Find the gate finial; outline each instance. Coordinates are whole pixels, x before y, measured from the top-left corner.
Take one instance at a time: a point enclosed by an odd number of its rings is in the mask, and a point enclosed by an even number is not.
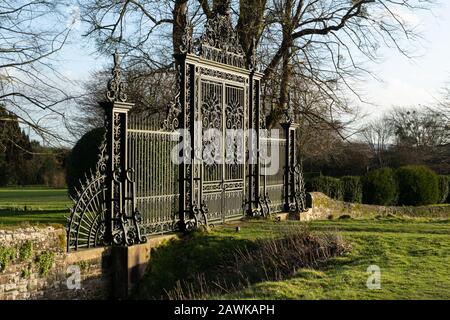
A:
[[[126,102],[127,98],[127,95],[125,91],[125,83],[122,81],[121,76],[120,60],[120,56],[117,49],[116,49],[113,55],[113,59],[114,63],[111,73],[112,77],[108,82],[106,97],[108,101],[113,102]]]

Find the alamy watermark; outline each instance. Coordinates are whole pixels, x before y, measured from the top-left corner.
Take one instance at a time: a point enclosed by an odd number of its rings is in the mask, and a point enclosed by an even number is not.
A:
[[[77,290],[81,289],[81,270],[79,266],[77,265],[69,265],[67,268],[66,273],[67,277],[66,282],[67,289],[72,290]]]
[[[369,276],[366,283],[367,288],[371,290],[377,290],[381,289],[381,270],[379,266],[375,265],[371,265],[367,268],[366,272],[370,275]]]
[[[228,129],[224,132],[214,128],[203,129],[202,122],[196,122],[194,130],[195,134],[193,138],[190,131],[186,129],[177,129],[178,134],[172,136],[174,141],[181,141],[172,149],[171,156],[173,164],[192,163],[209,165],[218,164],[229,164],[233,165],[246,164],[260,164],[266,175],[274,175],[278,173],[280,168],[279,156],[280,152],[280,135],[278,129],[264,130],[259,130],[259,149],[258,146],[258,133],[256,130]]]

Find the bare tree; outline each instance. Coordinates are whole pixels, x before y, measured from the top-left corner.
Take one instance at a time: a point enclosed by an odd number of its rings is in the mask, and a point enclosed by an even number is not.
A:
[[[175,71],[170,69],[150,70],[142,68],[129,68],[124,74],[124,79],[127,84],[127,95],[129,100],[133,102],[135,106],[130,113],[138,113],[144,117],[151,117],[161,121],[165,118],[167,106],[174,102],[175,95],[177,91],[175,77]],[[78,101],[79,111],[74,120],[74,129],[77,133],[76,136],[79,137],[89,131],[103,126],[104,111],[100,106],[100,102],[104,101],[107,81],[111,77],[109,69],[95,73],[84,85],[85,94]]]
[[[379,167],[387,166],[387,163],[385,157],[389,147],[389,145],[393,143],[394,130],[391,120],[385,116],[379,119],[371,121],[366,127],[362,130],[361,135],[363,139],[368,145],[374,158],[375,158]]]
[[[442,90],[442,92],[441,97],[436,106],[433,107],[433,110],[436,110],[442,114],[442,120],[448,123],[450,123],[450,82],[446,84],[446,85]]]
[[[404,145],[419,149],[420,148],[427,148],[434,149],[440,146],[446,145],[450,143],[450,124],[446,121],[442,121],[443,115],[441,112],[433,110],[429,108],[423,108],[423,110],[416,108],[412,108],[408,109],[404,108],[398,108],[393,110],[390,116],[390,121],[394,131],[398,145]]]
[[[270,87],[267,92],[271,101],[277,101],[269,111],[268,126],[276,124],[282,117],[290,100],[290,93],[295,89],[293,83],[303,82],[302,89],[313,91],[315,95],[320,94],[334,113],[336,118],[353,113],[347,97],[353,95],[361,101],[365,99],[359,94],[358,85],[368,76],[373,76],[362,60],[377,61],[377,48],[384,46],[397,48],[403,54],[410,56],[408,46],[418,37],[404,16],[430,8],[433,0],[282,0],[162,0],[127,0],[113,2],[103,0],[94,2],[82,1],[84,21],[91,25],[87,35],[95,39],[101,51],[110,52],[113,47],[120,46],[127,55],[128,66],[144,65],[150,69],[166,68],[172,63],[172,53],[178,53],[184,30],[189,22],[194,28],[194,34],[202,31],[200,24],[216,12],[222,12],[231,4],[232,19],[236,21],[241,43],[249,61],[252,53],[256,48],[258,64],[263,68],[265,85]],[[301,116],[301,107],[297,107],[297,113]]]
[[[64,110],[66,103],[72,100],[73,96],[67,93],[63,85],[69,82],[54,66],[54,58],[67,42],[71,27],[66,22],[65,7],[62,1],[56,2],[43,0],[25,1],[18,1],[0,1],[0,103],[13,115],[12,119],[18,119],[21,125],[30,128],[35,134],[39,135],[47,142],[59,142],[68,140],[60,130],[61,124],[65,125],[69,121]],[[1,119],[1,121],[8,121],[11,119]]]

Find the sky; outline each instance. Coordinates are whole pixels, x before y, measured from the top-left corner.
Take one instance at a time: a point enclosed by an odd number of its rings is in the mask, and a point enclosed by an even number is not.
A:
[[[447,1],[442,3],[431,12],[421,12],[415,15],[405,15],[405,19],[417,26],[422,38],[414,46],[416,50],[412,59],[406,57],[394,49],[383,50],[381,63],[372,65],[371,69],[383,81],[369,80],[362,87],[368,98],[375,106],[361,104],[362,109],[372,117],[376,117],[394,106],[415,106],[435,103],[440,97],[440,92],[445,85],[450,83],[450,3]]]
[[[424,11],[413,14],[404,12],[400,15],[411,24],[416,26],[422,38],[417,42],[407,47],[413,51],[414,58],[409,59],[395,49],[383,48],[380,52],[381,59],[376,63],[368,64],[369,69],[378,76],[378,80],[369,77],[359,85],[365,102],[354,101],[369,118],[376,118],[394,106],[415,106],[435,103],[440,97],[440,91],[446,84],[450,84],[450,3],[442,1],[432,12]],[[75,26],[70,45],[65,47],[60,57],[60,63],[63,73],[71,79],[79,81],[87,80],[92,73],[111,63],[111,59],[100,57],[95,53],[95,48],[88,45],[82,35],[82,26]]]

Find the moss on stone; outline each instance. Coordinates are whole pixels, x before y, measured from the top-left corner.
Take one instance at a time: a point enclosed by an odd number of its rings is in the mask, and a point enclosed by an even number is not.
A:
[[[30,259],[32,257],[33,249],[33,245],[32,241],[28,240],[26,242],[22,244],[19,248],[19,257],[22,261],[26,261]]]
[[[16,257],[17,253],[15,248],[13,247],[6,247],[0,246],[0,272],[4,271],[10,262],[14,260]]]
[[[51,269],[53,265],[54,261],[54,253],[49,251],[43,251],[37,256],[35,261],[38,271],[41,276],[46,276]]]

